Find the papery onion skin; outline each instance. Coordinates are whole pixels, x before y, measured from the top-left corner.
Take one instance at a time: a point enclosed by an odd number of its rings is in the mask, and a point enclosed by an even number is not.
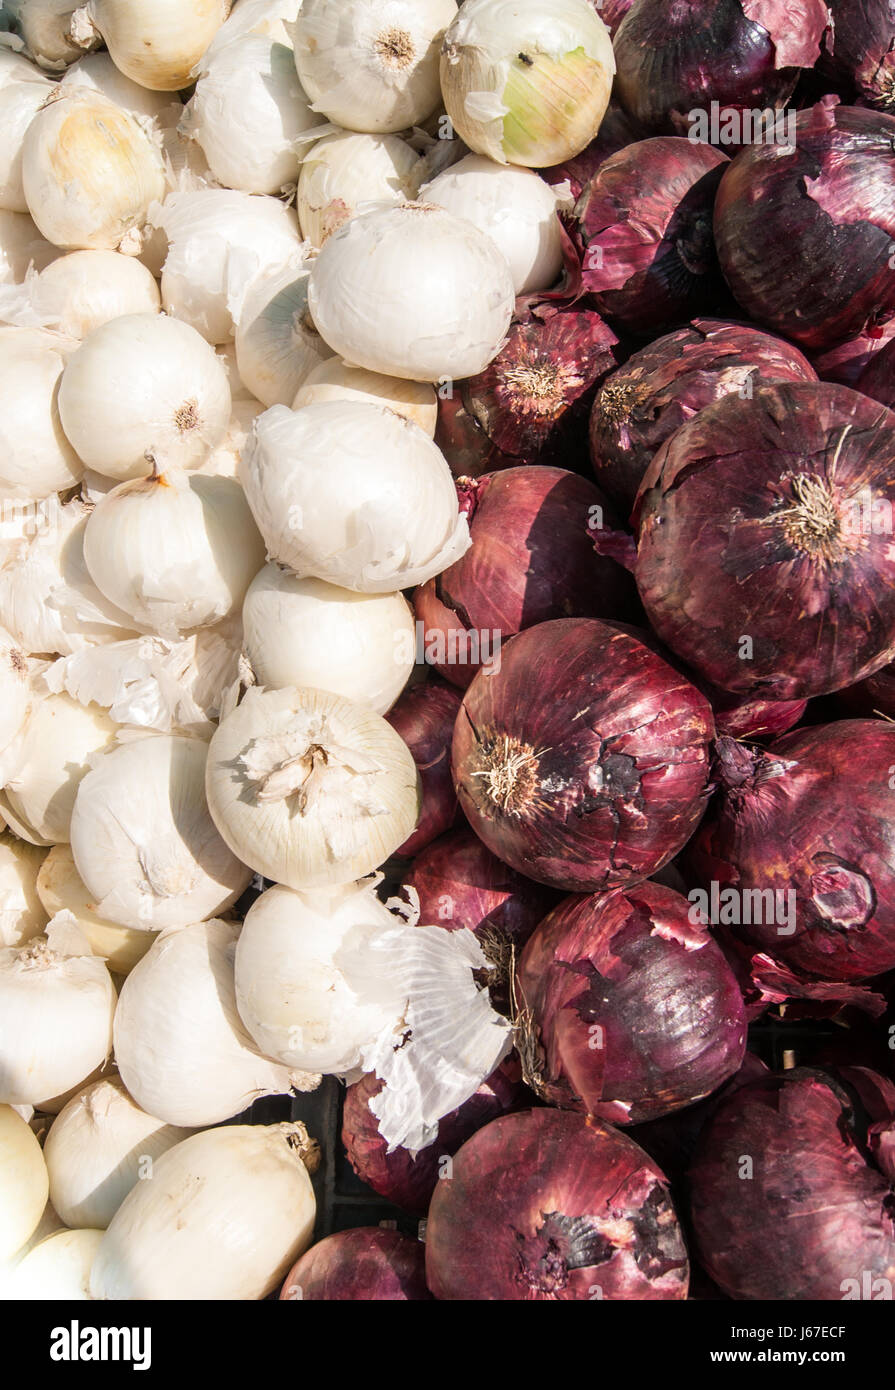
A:
[[[890,409],[895,409],[895,340],[891,340],[870,358],[857,379],[856,389]]]
[[[574,215],[577,233],[583,248],[582,283],[598,309],[615,324],[637,334],[665,330],[685,318],[722,304],[726,293],[718,266],[712,235],[712,216],[715,197],[729,159],[710,146],[675,137],[657,137],[630,145],[603,161],[575,204]]]
[[[414,596],[415,612],[423,625],[427,658],[451,684],[466,686],[479,669],[499,670],[502,645],[520,631],[558,617],[623,618],[632,614],[635,600],[628,573],[612,559],[595,553],[592,538],[615,520],[603,494],[586,479],[560,469],[531,464],[458,483],[462,506],[470,520],[471,548]]]
[[[729,393],[746,397],[755,387],[777,381],[816,381],[817,374],[799,350],[781,339],[744,324],[716,319],[696,319],[689,326],[678,329],[636,352],[604,381],[597,394],[591,412],[589,438],[591,460],[598,485],[629,514],[649,462],[666,439],[707,405]]]
[[[895,493],[893,413],[844,386],[805,384],[759,387],[750,401],[731,395],[704,410],[667,440],[650,463],[635,505],[638,546],[635,577],[650,623],[663,641],[705,679],[727,691],[756,693],[773,700],[793,700],[831,692],[875,672],[895,655],[895,561],[890,532]]]
[[[429,1287],[439,1300],[564,1301],[596,1299],[683,1300],[687,1295],[688,1267],[686,1251],[664,1175],[631,1139],[599,1120],[543,1108],[496,1119],[470,1139],[452,1159],[452,1181],[438,1184],[430,1206],[426,1237],[426,1270]]]
[[[423,1244],[393,1230],[373,1227],[359,1227],[336,1232],[311,1247],[292,1268],[279,1295],[280,1301],[333,1301],[342,1300],[365,1301],[416,1301],[433,1299],[425,1283],[425,1248]]]
[[[895,13],[890,0],[828,0],[833,29],[825,45],[826,50],[818,66],[826,79],[846,84],[860,104],[891,113],[895,108]]]
[[[414,1154],[399,1145],[389,1152],[387,1142],[380,1133],[378,1121],[370,1108],[370,1101],[382,1090],[382,1083],[374,1073],[369,1073],[347,1088],[343,1105],[341,1140],[349,1162],[359,1178],[381,1196],[412,1215],[424,1216],[440,1179],[448,1175],[451,1166],[445,1163],[469,1137],[493,1119],[516,1108],[524,1092],[518,1078],[518,1066],[509,1060],[481,1084],[473,1096],[461,1106],[440,1119],[437,1136],[431,1144]]]
[[[870,363],[895,335],[895,317],[882,324],[877,324],[871,319],[862,331],[855,336],[811,356],[812,365],[821,379],[856,388],[861,375]]]
[[[394,134],[376,135],[339,130],[318,139],[303,157],[299,174],[296,204],[302,235],[319,249],[337,228],[356,214],[359,206],[373,202],[397,204],[416,196],[419,189],[420,165],[419,156],[405,140]]]
[[[868,1157],[865,1147],[866,1127],[859,1122],[847,1092],[824,1073],[802,1067],[745,1085],[721,1104],[703,1130],[689,1174],[692,1219],[699,1257],[713,1279],[734,1299],[789,1301],[890,1297],[895,1251],[891,1182]],[[744,1183],[744,1155],[750,1160],[748,1185]]]
[[[411,858],[450,828],[460,816],[451,774],[451,747],[454,724],[462,702],[459,694],[449,685],[437,680],[430,680],[423,684],[409,687],[386,715],[387,721],[403,739],[413,755],[422,782],[422,803],[419,821],[413,833],[396,851],[399,856]]]
[[[635,1124],[688,1106],[718,1088],[740,1067],[745,1049],[746,1024],[741,993],[722,953],[704,926],[693,922],[688,899],[658,884],[648,882],[610,895],[567,898],[544,920],[527,943],[516,970],[517,994],[529,1037],[520,1044],[535,1090],[553,1103],[621,1125]]]
[[[830,97],[798,115],[795,146],[753,145],[740,153],[725,172],[715,202],[714,232],[720,266],[735,298],[751,319],[817,353],[861,332],[869,321],[879,324],[895,315],[895,279],[887,261],[895,230],[895,117],[860,108],[839,106]]]
[[[697,690],[627,632],[592,619],[569,619],[540,624],[517,636],[503,649],[500,672],[480,672],[468,691],[454,731],[453,768],[461,808],[488,848],[522,874],[566,891],[591,891],[626,886],[656,871],[682,847],[700,819],[705,805],[709,742],[714,733],[710,705]]]
[[[617,64],[616,95],[630,115],[653,130],[686,135],[692,110],[708,112],[712,102],[719,103],[721,120],[728,112],[784,106],[795,88],[801,67],[811,67],[819,55],[821,39],[829,21],[824,0],[807,0],[799,6],[798,23],[792,21],[787,7],[776,5],[773,0],[691,0],[685,5],[669,6],[666,0],[637,0],[615,30],[614,42]]]
[[[719,739],[717,773],[723,793],[688,847],[686,858],[698,882],[708,889],[712,882],[737,889],[793,893],[785,920],[732,925],[733,933],[806,976],[837,982],[865,979],[895,967],[895,854],[892,849],[890,827],[895,808],[895,793],[889,784],[891,766],[895,765],[895,726],[881,720],[844,720],[791,732],[762,752],[752,752],[730,739]]]
[[[727,736],[739,739],[755,739],[781,736],[800,722],[807,708],[807,700],[781,701],[764,700],[759,697],[735,696],[712,687],[702,687],[713,708],[717,736]]]

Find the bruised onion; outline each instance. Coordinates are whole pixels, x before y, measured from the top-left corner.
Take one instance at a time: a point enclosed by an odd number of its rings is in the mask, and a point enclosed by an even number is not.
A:
[[[890,0],[828,0],[833,28],[828,36],[820,66],[823,75],[846,85],[861,104],[888,112],[895,112],[895,9]]]
[[[411,857],[452,826],[459,813],[451,776],[451,745],[454,723],[462,701],[455,690],[437,679],[407,689],[385,717],[409,748],[419,773],[422,786],[422,804],[416,828],[395,854]]]
[[[895,232],[895,117],[860,108],[841,106],[830,96],[797,117],[794,145],[756,144],[741,152],[724,173],[715,203],[714,238],[722,271],[739,304],[753,320],[815,352],[858,334],[870,320],[880,324],[895,315],[895,282],[890,255]]]
[[[370,1107],[370,1102],[382,1089],[382,1083],[373,1072],[347,1088],[343,1105],[342,1143],[349,1161],[358,1177],[381,1196],[412,1215],[425,1216],[433,1193],[440,1179],[448,1179],[451,1174],[450,1159],[468,1138],[487,1123],[514,1108],[523,1090],[518,1080],[518,1063],[515,1077],[508,1061],[480,1085],[476,1091],[464,1104],[441,1119],[433,1142],[415,1154],[400,1145],[391,1149],[380,1132],[377,1118]]]
[[[733,394],[710,406],[672,435],[653,458],[634,507],[639,534],[635,576],[647,615],[659,637],[705,679],[728,691],[757,693],[773,700],[800,699],[840,689],[884,666],[895,654],[895,550],[891,537],[895,482],[895,414],[846,387],[810,383],[759,387],[750,401]]]
[[[656,871],[677,853],[697,825],[705,806],[708,748],[714,729],[709,704],[693,686],[628,632],[590,618],[544,622],[515,637],[504,649],[499,672],[480,672],[467,693],[454,732],[453,769],[461,808],[486,846],[520,873],[569,892],[624,887]]]
[[[634,354],[603,382],[594,401],[590,421],[590,452],[597,484],[629,513],[646,469],[659,447],[673,433],[706,406],[731,393],[748,400],[757,386],[776,381],[816,381],[817,375],[800,351],[781,339],[744,324],[714,319],[696,319],[689,325],[663,336]]]
[[[691,904],[681,895],[649,881],[624,891],[566,899],[541,923],[524,949],[516,972],[523,1042],[519,1045],[531,1084],[544,1099],[622,1125],[640,1123],[694,1103],[718,1088],[739,1068],[745,1051],[746,1027],[742,996],[732,973],[706,926],[693,922]]]
[[[892,1171],[885,1172],[868,1149],[867,1122],[842,1083],[814,1069],[797,1068],[739,1088],[720,1105],[703,1130],[689,1174],[693,1224],[700,1259],[713,1280],[734,1299],[788,1301],[891,1298],[895,1258]],[[895,1127],[895,1105],[889,1123]]]
[[[372,1227],[358,1227],[334,1233],[310,1248],[290,1270],[279,1296],[281,1301],[306,1300],[404,1301],[411,1300],[432,1300],[425,1281],[425,1247],[421,1242],[402,1235],[395,1230]]]
[[[689,1274],[686,1250],[664,1176],[650,1158],[628,1137],[598,1120],[544,1108],[501,1117],[474,1135],[453,1158],[451,1181],[437,1184],[430,1208],[426,1236],[426,1271],[429,1288],[439,1300],[553,1301],[558,1300],[680,1300],[686,1298]]]
[[[428,659],[453,684],[466,685],[478,669],[499,669],[502,643],[521,630],[559,616],[625,617],[635,599],[628,574],[614,560],[595,553],[591,537],[614,522],[602,493],[586,479],[563,470],[535,465],[502,471],[460,483],[461,505],[469,521],[472,545],[465,555],[419,591],[413,603],[424,628]]]
[[[713,243],[712,220],[714,201],[728,157],[708,145],[676,137],[656,137],[629,145],[602,162],[575,205],[574,216],[583,251],[582,281],[600,312],[632,333],[665,330],[681,320],[716,305],[725,294]]]
[[[702,885],[734,889],[729,915],[720,914],[721,923],[784,964],[813,977],[831,981],[861,980],[895,967],[895,846],[890,828],[895,817],[895,726],[882,720],[847,720],[794,731],[773,743],[767,751],[752,751],[730,739],[719,739],[716,775],[722,792],[687,851],[688,862]]]

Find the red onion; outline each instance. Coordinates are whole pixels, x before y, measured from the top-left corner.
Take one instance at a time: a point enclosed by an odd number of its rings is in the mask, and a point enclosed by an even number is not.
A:
[[[833,22],[833,31],[827,38],[825,55],[821,63],[822,71],[837,81],[847,83],[859,102],[887,112],[895,112],[895,4],[890,0],[827,0]]]
[[[712,706],[717,734],[738,739],[756,739],[781,736],[800,721],[807,707],[807,700],[773,701],[755,697],[743,697],[709,687],[703,688]]]
[[[675,433],[656,454],[643,481],[633,515],[639,528],[636,579],[649,620],[662,640],[706,680],[728,691],[756,693],[773,700],[796,700],[837,690],[879,669],[895,656],[895,555],[891,533],[895,475],[892,463],[895,415],[846,387],[810,383],[757,388],[751,401],[729,396],[709,407]]]
[[[607,112],[602,121],[597,136],[582,152],[563,163],[540,171],[542,177],[554,188],[568,182],[572,198],[576,200],[586,185],[606,158],[636,141],[643,139],[644,133],[614,101],[610,101]],[[601,13],[605,23],[609,24],[606,14],[607,5]],[[621,0],[614,8],[618,8],[626,0]]]
[[[460,388],[455,385],[450,396],[439,396],[435,441],[445,457],[455,478],[475,477],[504,468],[516,466],[518,461],[496,448],[467,408]]]
[[[368,1103],[381,1089],[383,1083],[372,1072],[347,1088],[344,1101],[341,1139],[348,1159],[358,1177],[381,1196],[412,1215],[424,1216],[438,1182],[450,1176],[450,1166],[446,1161],[476,1132],[486,1124],[517,1106],[524,1091],[518,1077],[518,1065],[508,1061],[487,1079],[464,1104],[441,1119],[436,1140],[415,1155],[399,1146],[388,1152],[387,1142],[379,1132],[378,1121]]]
[[[709,705],[700,692],[628,632],[594,620],[572,619],[543,623],[519,635],[505,648],[499,673],[479,673],[466,695],[454,730],[453,769],[460,804],[474,830],[492,851],[522,874],[567,891],[587,891],[625,886],[653,873],[677,853],[697,825],[705,806],[709,743],[714,729]]]
[[[890,663],[871,676],[839,693],[838,700],[848,712],[861,716],[882,715],[887,718],[895,720],[895,663]]]
[[[311,1247],[291,1269],[280,1294],[280,1301],[306,1300],[401,1301],[432,1299],[425,1278],[425,1247],[420,1241],[411,1239],[393,1230],[373,1227],[362,1227],[337,1232]]]
[[[895,227],[895,118],[865,109],[841,106],[829,97],[797,117],[795,146],[755,145],[741,152],[724,173],[715,203],[715,238],[720,265],[736,299],[751,318],[811,349],[822,350],[895,315],[895,277],[890,260]]]
[[[705,407],[729,393],[745,398],[757,387],[776,381],[817,381],[817,375],[801,352],[781,339],[747,325],[713,319],[699,319],[640,350],[607,378],[596,395],[590,419],[590,447],[592,464],[599,486],[629,514],[644,474],[654,454],[670,435]]]
[[[867,1128],[842,1083],[816,1070],[799,1068],[743,1086],[720,1105],[702,1132],[690,1173],[692,1219],[701,1260],[711,1277],[735,1300],[795,1301],[891,1297],[895,1260],[895,1199],[890,1180],[867,1149]]]
[[[422,622],[431,658],[441,674],[456,685],[466,685],[480,666],[499,667],[502,643],[523,629],[558,616],[625,617],[636,601],[631,578],[614,560],[594,553],[593,537],[601,527],[611,527],[615,520],[602,493],[589,480],[563,470],[532,464],[460,483],[461,496],[469,519],[473,544],[463,557],[414,595],[416,618]]]
[[[656,0],[635,0],[613,38],[617,67],[614,92],[629,114],[651,130],[685,135],[691,128],[691,112],[709,111],[716,102],[721,132],[729,132],[723,143],[746,143],[747,132],[735,118],[738,112],[784,106],[794,90],[801,68],[810,68],[819,57],[821,40],[828,23],[825,0],[801,0],[796,18],[784,0]]]
[[[719,739],[716,777],[723,790],[687,851],[688,862],[706,892],[712,884],[736,890],[731,898],[734,920],[720,912],[720,920],[737,936],[810,978],[836,982],[865,979],[895,967],[895,789],[890,785],[895,764],[895,726],[881,720],[849,720],[794,731],[762,751],[752,751],[730,739]],[[737,922],[735,913],[744,890],[751,890],[749,915],[771,920]],[[745,899],[739,916],[747,917]]]
[[[891,409],[895,406],[895,340],[891,340],[872,357],[857,380],[857,389],[866,395]]]
[[[422,787],[422,803],[419,821],[413,833],[395,852],[400,856],[411,857],[454,824],[460,816],[450,772],[450,752],[453,728],[461,703],[455,690],[437,679],[407,689],[385,717],[408,746],[421,777]]]
[[[693,922],[688,899],[658,884],[646,882],[624,891],[566,899],[539,926],[523,951],[517,971],[517,996],[523,1011],[520,1050],[534,1089],[546,1100],[622,1125],[635,1124],[678,1110],[712,1093],[739,1069],[745,1052],[746,1026],[741,993],[722,953],[705,927]]]
[[[867,366],[895,335],[895,318],[877,325],[872,319],[866,329],[853,337],[811,356],[812,364],[820,379],[856,388],[862,373]]]
[[[431,1202],[426,1237],[426,1273],[430,1289],[440,1300],[552,1301],[557,1300],[683,1300],[687,1294],[688,1266],[685,1246],[663,1173],[634,1142],[607,1124],[567,1112],[542,1109],[522,1112],[493,1121],[467,1142],[454,1157],[452,1181],[439,1183]]]
[[[714,306],[726,296],[713,245],[712,209],[727,157],[709,146],[674,137],[661,137],[633,143],[605,160],[580,195],[574,214],[583,251],[582,283],[601,313],[631,332],[662,331],[680,320]]]

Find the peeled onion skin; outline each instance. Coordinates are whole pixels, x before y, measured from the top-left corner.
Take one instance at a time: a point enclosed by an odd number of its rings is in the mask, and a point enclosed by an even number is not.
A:
[[[891,1282],[895,1273],[895,1229],[892,1185],[863,1148],[867,1128],[858,1124],[848,1093],[821,1072],[799,1068],[743,1086],[720,1106],[703,1130],[689,1174],[692,1219],[700,1259],[711,1276],[729,1296],[737,1300],[840,1301],[845,1297],[868,1297],[861,1290],[865,1275],[885,1281],[873,1289],[877,1296],[891,1296]]]
[[[438,836],[449,830],[460,815],[451,775],[451,745],[454,725],[461,701],[456,691],[442,681],[432,680],[406,690],[385,717],[409,748],[414,758],[422,785],[422,803],[418,822],[413,834],[394,852],[399,856],[411,858]]]
[[[280,1301],[311,1300],[393,1301],[432,1300],[425,1281],[425,1246],[419,1242],[390,1229],[360,1227],[334,1233],[310,1248],[290,1270],[279,1296]]]
[[[526,945],[517,968],[517,993],[522,1011],[522,1056],[528,1063],[529,1082],[544,1100],[622,1125],[635,1124],[677,1110],[707,1096],[737,1071],[745,1052],[746,1026],[742,997],[733,974],[706,927],[691,923],[687,899],[656,883],[647,883],[609,895],[567,898],[542,923]]]
[[[504,646],[499,673],[480,672],[468,691],[454,731],[453,768],[461,808],[486,846],[522,874],[566,891],[592,891],[625,886],[656,871],[682,847],[698,823],[705,805],[709,742],[714,733],[710,706],[701,694],[631,634],[597,620],[575,619],[539,624]]]
[[[548,1109],[525,1111],[493,1121],[469,1140],[453,1158],[451,1181],[438,1183],[430,1208],[426,1234],[426,1276],[435,1298],[447,1301],[685,1300],[689,1281],[686,1249],[662,1172],[634,1142],[602,1121]]]
[[[694,877],[707,889],[713,880],[723,887],[794,892],[795,919],[730,926],[734,935],[809,978],[838,982],[863,980],[895,967],[895,856],[891,828],[895,812],[895,791],[890,786],[890,769],[895,763],[895,726],[882,720],[845,720],[792,732],[762,752],[752,752],[729,738],[718,740],[716,774],[722,792],[688,848],[686,858]]]
[[[730,395],[706,409],[671,436],[656,454],[642,482],[633,517],[638,536],[635,579],[651,625],[663,641],[704,679],[726,690],[756,694],[772,700],[794,700],[835,691],[879,670],[895,655],[895,549],[883,526],[895,507],[895,414],[843,386],[805,384],[759,387],[750,401]]]

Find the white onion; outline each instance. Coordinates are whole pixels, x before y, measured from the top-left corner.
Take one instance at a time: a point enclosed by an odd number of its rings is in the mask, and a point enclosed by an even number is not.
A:
[[[313,1188],[301,1153],[309,1147],[303,1125],[285,1123],[268,1126],[232,1126],[195,1135],[173,1148],[156,1163],[154,1181],[138,1185],[125,1200],[103,1238],[93,1268],[91,1287],[94,1298],[118,1300],[259,1300],[275,1289],[289,1268],[311,1242],[316,1210]]]
[[[42,234],[62,250],[93,249],[120,249],[139,253],[150,204],[165,196],[165,176],[160,151],[141,123],[106,97],[82,88],[58,88],[27,129],[23,149],[23,180],[28,209]]]
[[[37,1139],[28,1124],[6,1104],[0,1106],[0,1261],[7,1261],[23,1247],[38,1226],[47,1201],[49,1181],[43,1154]]]
[[[62,428],[57,401],[58,385],[73,341],[59,336],[25,328],[6,328],[0,331],[0,380],[3,384],[3,409],[0,413],[0,494],[6,497],[33,500],[48,498],[52,493],[74,486],[82,476],[83,466]]]
[[[42,236],[30,215],[10,212],[0,209],[0,285],[23,284],[30,265],[40,271],[60,254],[59,250]]]
[[[116,66],[108,52],[103,51],[88,54],[68,68],[60,82],[62,88],[82,87],[101,94],[132,115],[157,121],[166,126],[174,125],[182,117],[183,107],[176,93],[157,93],[137,84],[123,74]]]
[[[5,750],[22,729],[30,704],[30,683],[26,657],[16,640],[0,627],[0,753]]]
[[[0,44],[0,89],[5,88],[9,83],[19,81],[49,81],[35,63],[21,52],[15,52],[5,44],[11,40],[2,40]],[[8,17],[10,0],[6,0],[5,8],[7,15],[0,14],[0,29],[3,25],[3,19]]]
[[[316,690],[287,688],[279,691],[248,690],[242,703],[222,720],[210,744],[206,782],[209,809],[222,836],[245,863],[272,880],[301,891],[354,881],[382,864],[415,828],[419,809],[419,780],[409,749],[384,719],[341,697]]]
[[[36,890],[46,914],[53,915],[63,911],[71,912],[96,956],[104,960],[111,973],[126,976],[150,948],[157,935],[153,932],[125,927],[102,918],[94,909],[90,894],[78,875],[70,844],[52,846],[41,865],[37,876]]]
[[[67,1226],[105,1230],[135,1183],[152,1179],[156,1159],[190,1135],[190,1130],[165,1124],[137,1107],[119,1078],[108,1078],[86,1085],[62,1110],[52,1125],[43,1148],[53,1206]]]
[[[90,953],[88,945],[73,923],[63,922],[64,914],[48,924],[46,935],[37,936],[20,948],[0,948],[0,1098],[4,1103],[41,1105],[45,1099],[61,1094],[85,1080],[109,1055],[112,1039],[112,1023],[117,997],[106,965]]]
[[[438,413],[438,403],[435,389],[427,383],[410,381],[350,366],[334,355],[322,362],[307,375],[291,404],[294,410],[316,403],[343,400],[354,400],[383,406],[414,422],[431,437],[435,435]]]
[[[294,412],[277,405],[257,419],[252,440],[240,465],[240,477],[270,558],[292,569],[300,577],[313,576],[344,587],[372,593],[391,592],[421,583],[445,569],[470,547],[467,520],[459,515],[456,487],[445,459],[433,441],[411,421],[387,409],[357,401],[336,401],[308,405]]]
[[[7,946],[20,946],[45,929],[50,914],[41,902],[37,886],[38,873],[45,858],[46,851],[4,831],[0,836],[0,944]]]
[[[62,71],[82,54],[83,49],[74,42],[70,33],[72,17],[78,5],[69,0],[6,0],[5,8],[13,15],[29,52],[41,67],[54,72]]]
[[[455,0],[305,0],[292,31],[296,66],[303,86],[317,109],[337,124],[356,131],[391,132],[422,124],[440,102],[438,64],[441,39],[457,12]]]
[[[291,405],[297,390],[311,370],[332,356],[331,350],[319,335],[309,313],[307,302],[310,267],[301,262],[289,262],[283,266],[262,271],[247,288],[236,333],[236,352],[240,376],[252,394],[267,407],[277,404]]]
[[[236,950],[236,997],[240,1016],[260,1049],[285,1064],[327,1074],[348,1074],[360,1066],[362,1049],[375,1035],[395,1024],[401,1012],[401,995],[387,981],[370,981],[370,989],[361,995],[342,967],[364,951],[373,937],[396,925],[397,918],[378,899],[369,881],[345,886],[340,892],[313,895],[275,886],[262,894],[248,911]]]
[[[280,265],[301,252],[296,213],[274,198],[221,189],[202,189],[195,191],[169,194],[163,205],[153,212],[153,224],[163,228],[171,244],[162,276],[162,298],[166,311],[192,325],[212,344],[224,343],[233,337],[247,287],[261,270]]]
[[[500,162],[544,168],[564,161],[581,152],[596,135],[608,105],[615,65],[610,35],[591,0],[466,0],[445,36],[440,70],[443,98],[453,126],[470,149]]]
[[[298,179],[297,136],[319,123],[299,84],[291,49],[264,36],[248,35],[224,45],[203,60],[195,93],[188,106],[182,128],[200,143],[213,176],[226,187],[256,194],[274,194]]]
[[[206,53],[206,58],[216,53],[218,49],[247,34],[260,34],[274,39],[278,42],[291,47],[291,38],[287,29],[295,20],[301,7],[302,0],[238,0],[230,16],[216,34]]]
[[[3,138],[0,142],[0,208],[19,213],[28,213],[28,204],[25,197],[22,174],[22,156],[25,134],[31,122],[53,89],[52,84],[35,72],[35,80],[9,82],[0,88],[0,130]]]
[[[47,1301],[91,1301],[90,1280],[92,1267],[100,1246],[103,1231],[90,1229],[59,1230],[34,1246],[12,1272],[5,1296],[8,1300]]]
[[[249,441],[255,420],[266,410],[264,404],[255,398],[243,399],[234,400],[229,426],[223,440],[197,471],[207,474],[231,478],[237,478],[240,463]]]
[[[411,203],[353,217],[328,239],[313,266],[308,297],[315,325],[333,350],[352,364],[396,376],[432,382],[447,378],[461,379],[479,373],[499,351],[510,323],[514,302],[514,288],[508,262],[492,241],[470,223],[432,205]]]
[[[189,325],[159,314],[133,314],[117,318],[94,331],[69,359],[59,393],[59,412],[66,434],[88,467],[117,479],[138,479],[147,474],[147,455],[151,455],[161,468],[196,468],[223,439],[230,416],[231,401],[225,371],[207,342]]]
[[[23,731],[6,754],[11,769],[0,797],[4,815],[14,830],[32,843],[43,846],[68,841],[72,812],[79,784],[88,771],[88,760],[91,755],[113,744],[117,728],[105,712],[94,705],[83,707],[64,693],[35,700]]]
[[[157,314],[161,304],[158,284],[150,272],[139,260],[113,251],[85,250],[61,256],[37,276],[32,295],[33,307],[44,320],[70,338],[83,339],[112,319],[135,314]]]
[[[307,686],[342,695],[382,715],[393,705],[412,672],[414,656],[414,616],[401,593],[373,595],[356,593],[313,578],[300,579],[270,563],[253,579],[242,607],[246,652],[257,682],[267,687]]]
[[[162,934],[124,982],[115,1022],[115,1056],[124,1083],[133,1098],[144,1110],[169,1124],[199,1128],[226,1120],[250,1106],[259,1096],[288,1092],[294,1084],[305,1090],[319,1083],[319,1078],[291,1070],[259,1053],[237,1012],[234,979],[234,960],[240,924],[214,919]]]
[[[468,155],[421,189],[420,197],[470,221],[493,240],[509,262],[516,295],[549,288],[557,278],[562,265],[562,244],[555,192],[533,170],[501,164],[479,155]]]
[[[77,42],[91,43],[102,37],[116,66],[133,81],[154,91],[178,91],[189,85],[194,68],[228,15],[233,0],[89,0],[73,17],[72,32]]]
[[[318,140],[304,156],[298,181],[297,208],[302,234],[316,247],[321,247],[329,236],[365,203],[400,203],[417,196],[421,159],[406,141],[393,134],[380,136],[340,131]]]

